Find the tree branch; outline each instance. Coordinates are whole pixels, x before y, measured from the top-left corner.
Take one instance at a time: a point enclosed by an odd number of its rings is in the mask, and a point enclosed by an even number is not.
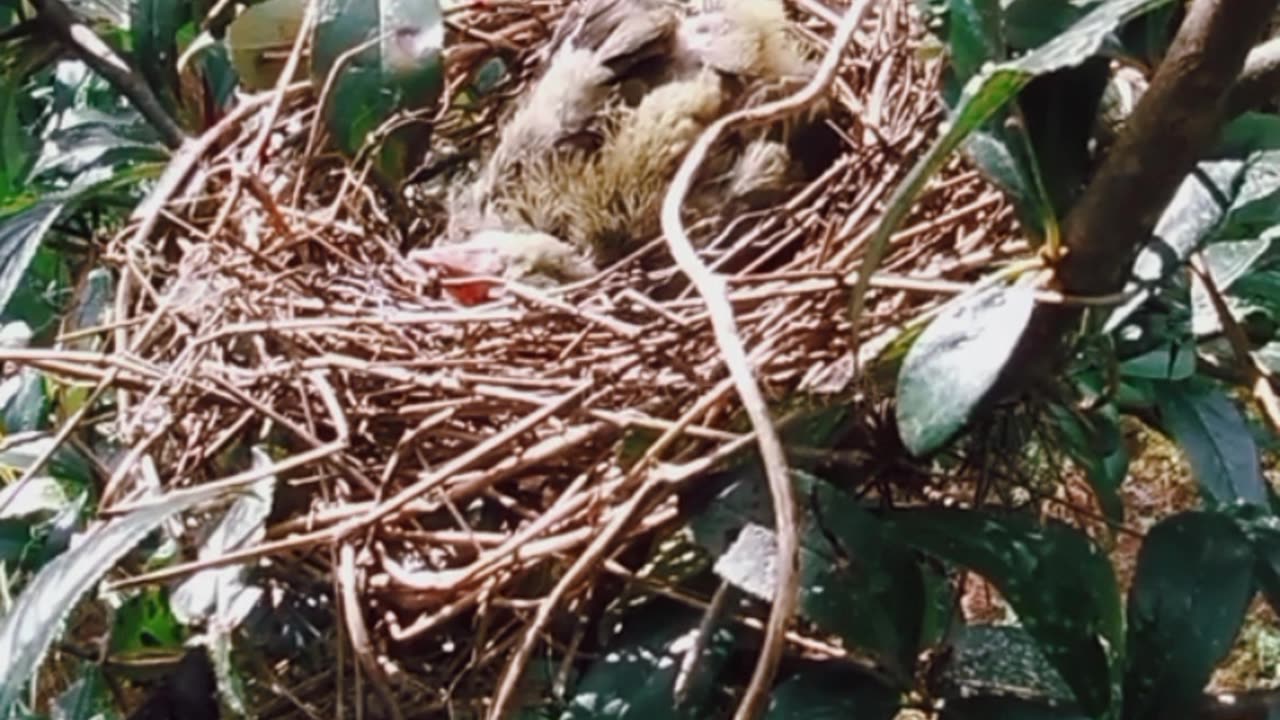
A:
[[[1193,0],[1177,36],[1113,149],[1064,224],[1064,241],[1068,252],[1057,268],[1062,289],[1071,294],[1098,295],[1121,290],[1138,249],[1147,241],[1159,217],[1182,181],[1218,136],[1225,119],[1226,96],[1244,63],[1246,54],[1268,25],[1277,0]]]
[[[53,37],[70,50],[93,71],[100,75],[128,99],[144,118],[157,129],[163,142],[172,149],[179,147],[187,136],[165,109],[143,78],[136,73],[103,41],[88,27],[80,21],[61,0],[30,0],[38,13],[37,19]]]

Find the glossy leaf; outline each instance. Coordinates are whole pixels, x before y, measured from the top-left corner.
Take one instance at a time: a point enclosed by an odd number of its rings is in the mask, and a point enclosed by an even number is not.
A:
[[[127,600],[117,609],[110,639],[110,647],[112,655],[133,656],[150,654],[160,651],[173,651],[182,647],[184,634],[170,606],[169,593],[162,588],[149,588],[141,591]]]
[[[375,167],[383,180],[395,183],[405,178],[426,148],[431,129],[415,122],[396,129],[382,139],[373,135],[394,113],[427,109],[439,99],[444,87],[443,47],[444,41],[443,15],[438,0],[321,0],[313,39],[312,78],[317,87],[328,86],[330,73],[336,73],[322,116],[339,149],[351,157],[372,150]],[[337,66],[337,60],[348,50],[367,45],[348,64]],[[382,143],[376,148],[365,148],[372,139]],[[385,27],[397,27],[396,33],[383,33]]]
[[[728,656],[733,634],[723,628],[713,632],[696,669],[684,704],[673,708],[675,683],[686,652],[691,646],[700,619],[697,613],[661,603],[629,613],[618,623],[621,627],[613,636],[573,689],[568,708],[561,716],[561,720],[629,719],[638,720],[650,718],[693,719],[706,717],[710,708],[706,705],[715,691],[714,679]]]
[[[1223,139],[1210,157],[1200,162],[1195,169],[1181,184],[1156,225],[1152,238],[1136,258],[1132,272],[1135,295],[1111,314],[1105,327],[1108,332],[1119,327],[1152,296],[1152,288],[1182,268],[1194,252],[1217,240],[1255,240],[1264,227],[1280,222],[1280,191],[1276,190],[1275,177],[1280,171],[1280,117],[1250,113],[1234,119],[1223,131]]]
[[[51,403],[43,373],[31,368],[24,368],[15,373],[0,384],[0,418],[3,422],[3,433],[9,434],[46,429],[48,423]]]
[[[192,19],[192,6],[190,0],[133,0],[130,4],[131,14],[130,27],[136,60],[136,66],[158,97],[167,104],[171,113],[176,109],[180,93],[177,69],[178,53],[177,37],[182,26]]]
[[[1234,403],[1226,394],[1209,384],[1197,381],[1161,384],[1156,394],[1161,423],[1188,457],[1193,473],[1206,499],[1223,506],[1239,503],[1266,505],[1267,488],[1262,472],[1259,451],[1244,417]]]
[[[1186,512],[1163,520],[1148,532],[1139,555],[1128,607],[1130,660],[1125,683],[1125,717],[1134,720],[1175,717],[1190,703],[1197,700],[1217,664],[1230,651],[1254,592],[1253,579],[1254,557],[1249,540],[1230,517],[1206,512]]]
[[[896,409],[899,433],[907,449],[917,456],[937,450],[960,430],[999,378],[1006,362],[1012,355],[1036,305],[1030,289],[1015,287],[992,287],[970,292],[953,299],[924,331],[908,353],[899,376]]]
[[[853,293],[856,300],[863,297],[891,237],[912,207],[916,198],[932,176],[943,167],[949,156],[976,130],[981,127],[1011,101],[1032,78],[1080,64],[1095,54],[1109,34],[1125,21],[1165,4],[1171,0],[1105,0],[1060,35],[1015,59],[988,67],[967,82],[942,135],[916,163],[888,200],[886,211],[871,239]],[[862,308],[854,307],[855,316]]]
[[[18,287],[28,266],[35,255],[43,238],[66,207],[65,201],[54,198],[46,198],[0,218],[0,307],[5,306]]]
[[[92,587],[120,558],[169,517],[193,506],[219,497],[226,491],[216,488],[199,488],[164,497],[125,515],[98,524],[83,535],[77,545],[50,562],[38,573],[14,601],[7,614],[0,618],[0,708],[7,708],[18,696],[38,666],[49,646],[60,632],[66,617],[80,597]]]
[[[1123,623],[1116,581],[1109,560],[1079,530],[1054,522],[1040,524],[1028,516],[939,508],[894,513],[886,517],[886,524],[912,545],[943,560],[971,569],[995,585],[1016,613],[1025,628],[1074,693],[1081,708],[1097,717],[1109,714],[1119,696],[1120,662],[1124,655]]]
[[[768,709],[764,715],[764,720],[845,720],[851,718],[862,720],[892,720],[900,709],[899,692],[833,663],[804,664],[798,671],[778,684],[773,691]]]
[[[1024,628],[1014,626],[971,625],[959,627],[950,640],[946,662],[938,674],[938,689],[950,704],[953,700],[977,696],[1003,696],[1063,705],[1071,705],[1073,696],[1061,676],[1040,650],[1036,641]]]
[[[846,645],[873,654],[893,677],[908,685],[914,670],[926,609],[926,594],[921,570],[906,546],[887,534],[877,519],[838,489],[805,473],[795,473],[796,491],[807,512],[801,538],[799,614],[828,633],[841,637]],[[692,523],[695,540],[717,556],[715,568],[719,576],[762,601],[772,601],[775,585],[776,536],[772,528],[771,504],[763,478],[754,471],[721,493]]]

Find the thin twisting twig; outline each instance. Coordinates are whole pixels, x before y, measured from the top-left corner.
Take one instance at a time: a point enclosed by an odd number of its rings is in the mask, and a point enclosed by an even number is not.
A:
[[[816,102],[832,84],[844,52],[872,2],[860,0],[847,10],[815,75],[801,90],[782,100],[733,113],[714,122],[701,135],[684,160],[664,198],[661,222],[672,255],[682,272],[691,280],[706,304],[717,343],[740,398],[754,428],[767,475],[773,505],[778,541],[774,598],[760,658],[734,718],[741,720],[758,717],[766,707],[768,692],[785,647],[785,632],[796,607],[799,583],[798,533],[795,501],[786,459],[738,331],[733,309],[726,297],[724,279],[711,273],[696,252],[685,231],[680,217],[683,203],[706,156],[722,135],[734,125],[763,124],[796,112]]]

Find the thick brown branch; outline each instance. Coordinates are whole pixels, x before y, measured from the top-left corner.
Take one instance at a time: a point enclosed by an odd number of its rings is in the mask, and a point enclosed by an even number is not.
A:
[[[1115,292],[1123,286],[1135,253],[1149,237],[1159,217],[1181,182],[1217,136],[1223,123],[1226,96],[1243,65],[1248,49],[1253,46],[1271,18],[1277,0],[1193,0],[1176,38],[1108,158],[1066,220],[1064,238],[1068,252],[1058,270],[1063,289],[1072,294],[1093,295]]]
[[[31,0],[38,13],[37,18],[57,41],[72,51],[91,69],[105,79],[131,102],[134,106],[160,134],[162,141],[173,150],[179,147],[185,139],[185,134],[163,106],[142,77],[136,73],[121,59],[89,28],[78,20],[69,8],[60,0]]]

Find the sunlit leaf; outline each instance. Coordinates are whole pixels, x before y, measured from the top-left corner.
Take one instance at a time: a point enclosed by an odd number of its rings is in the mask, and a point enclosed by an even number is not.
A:
[[[954,699],[986,695],[1012,697],[1064,705],[1072,704],[1073,695],[1059,673],[1043,654],[1034,638],[1024,628],[1013,626],[972,625],[959,627],[949,640],[950,654],[938,674],[939,689],[947,699],[948,706]]]
[[[898,383],[896,412],[899,432],[906,447],[915,455],[924,455],[940,447],[960,430],[996,382],[1022,336],[1035,306],[1034,296],[1028,288],[1001,286],[981,289],[954,298],[924,331],[909,352],[903,364]]]
[[[1041,525],[1029,516],[938,508],[891,513],[884,520],[903,540],[925,552],[977,572],[998,588],[1030,635],[1073,692],[1081,708],[1093,716],[1108,716],[1116,710],[1125,640],[1117,585],[1109,559],[1078,530],[1052,521]]]
[[[1262,474],[1259,451],[1244,417],[1229,397],[1209,384],[1192,380],[1178,383],[1162,383],[1156,395],[1161,423],[1188,457],[1193,473],[1206,499],[1223,506],[1239,503],[1265,505],[1267,495],[1266,482]]]
[[[40,663],[50,644],[61,631],[65,618],[79,598],[92,587],[126,553],[170,516],[201,503],[220,497],[226,491],[214,487],[197,489],[160,498],[127,514],[98,524],[85,533],[74,547],[50,562],[36,575],[14,602],[8,613],[0,621],[0,708],[6,708],[17,698]]]
[[[116,611],[110,639],[111,654],[125,657],[151,654],[160,651],[172,651],[181,648],[185,636],[170,606],[169,593],[162,588],[151,588],[142,590],[125,601]]]
[[[1129,601],[1129,664],[1125,685],[1125,717],[1135,720],[1157,719],[1179,716],[1200,694],[1217,664],[1232,647],[1254,593],[1253,578],[1254,556],[1248,539],[1230,517],[1206,512],[1187,512],[1163,520],[1148,532],[1140,551]]]
[[[245,584],[245,566],[229,566],[201,571],[184,580],[174,592],[172,603],[173,611],[185,626],[209,620],[211,634],[230,634],[258,602],[262,590]],[[276,479],[274,475],[268,475],[239,494],[200,547],[199,559],[207,560],[247,547],[265,537],[265,523],[272,506]],[[254,470],[271,466],[272,460],[256,446],[252,449]]]

